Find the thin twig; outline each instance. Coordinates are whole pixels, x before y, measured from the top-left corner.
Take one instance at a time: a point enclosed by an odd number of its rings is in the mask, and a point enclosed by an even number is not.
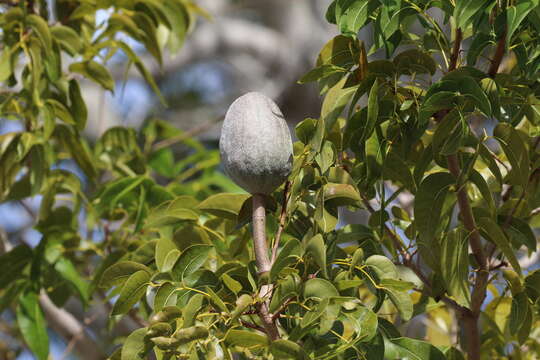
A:
[[[242,320],[240,320],[241,325],[247,328],[255,329],[256,330],[260,331],[264,333],[266,333],[265,329],[264,328],[253,323]]]
[[[396,249],[403,258],[403,259],[410,258],[410,256],[404,248],[403,245],[395,233],[385,224],[384,223],[384,228],[387,233],[392,241]],[[362,201],[367,210],[372,214],[375,213],[375,210],[364,196],[362,196]]]
[[[182,142],[190,138],[205,132],[211,128],[216,124],[223,120],[223,116],[220,116],[184,132],[176,136],[168,138],[156,143],[152,148],[153,151],[157,151],[164,148],[168,147],[174,144]]]
[[[402,242],[394,232],[384,223],[384,228],[387,233],[391,239],[396,249],[400,254],[402,256],[402,260],[401,264],[411,269],[418,277],[424,284],[424,287],[429,291],[427,292],[432,292],[432,286],[430,281],[427,276],[423,273],[418,265],[413,260],[412,256],[403,246]],[[441,299],[444,303],[453,308],[457,311],[462,311],[464,308],[458,304],[453,300],[443,295]],[[371,205],[368,200],[363,197],[362,196],[362,200],[368,211],[372,214],[376,211]]]
[[[290,192],[291,182],[287,181],[284,188],[282,206],[280,215],[279,220],[279,226],[276,232],[275,238],[272,250],[271,259],[271,265],[273,265],[276,259],[282,232],[283,232],[286,222],[287,208],[287,204],[290,196]]]
[[[280,314],[284,311],[291,302],[295,301],[296,297],[293,296],[285,301],[274,313],[272,316],[274,320],[275,319],[278,318]]]

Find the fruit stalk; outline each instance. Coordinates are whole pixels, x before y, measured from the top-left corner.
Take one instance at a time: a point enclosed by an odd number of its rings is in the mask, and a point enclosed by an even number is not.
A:
[[[271,263],[268,254],[268,248],[266,239],[265,220],[265,210],[264,195],[260,194],[253,194],[252,201],[253,208],[252,212],[253,234],[254,246],[256,262],[259,274],[267,277],[271,267]],[[273,318],[269,311],[269,306],[270,300],[273,290],[272,284],[266,284],[261,286],[259,296],[262,300],[259,305],[259,316],[268,336],[273,340],[279,339],[279,333],[277,327]]]

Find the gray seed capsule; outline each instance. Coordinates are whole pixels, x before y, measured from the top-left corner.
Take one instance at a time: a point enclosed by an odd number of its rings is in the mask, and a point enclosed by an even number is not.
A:
[[[223,124],[220,142],[220,148],[221,158],[228,176],[240,186],[251,194],[268,194],[272,192],[286,180],[292,168],[292,141],[288,126],[279,108],[271,99],[264,95],[256,92],[250,92],[240,97],[232,103],[228,110]]]

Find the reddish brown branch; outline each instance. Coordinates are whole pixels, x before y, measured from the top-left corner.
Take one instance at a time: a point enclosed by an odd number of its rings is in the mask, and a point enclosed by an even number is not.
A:
[[[462,38],[463,40],[463,35],[461,29],[457,27],[455,35],[455,39],[452,51],[450,58],[450,62],[448,70],[449,72],[455,70],[457,67],[457,61],[458,61],[461,44]]]
[[[458,315],[462,324],[466,335],[468,360],[480,360],[480,347],[481,343],[478,322],[482,304],[485,300],[487,287],[489,278],[488,263],[472,211],[465,186],[458,185],[457,196],[458,206],[463,224],[465,228],[469,233],[469,243],[473,254],[478,264],[477,272],[471,296],[471,306],[470,310],[461,306]],[[458,27],[456,34],[449,67],[449,71],[454,71],[457,67],[457,61],[460,49],[462,37],[462,32]],[[460,179],[461,171],[458,155],[453,153],[447,157],[447,162],[449,171],[456,179]],[[446,110],[442,110],[435,114],[435,120],[439,123],[450,110]],[[492,63],[492,67],[496,72],[500,63],[500,59],[498,59],[498,64]]]
[[[240,324],[245,327],[248,328],[254,329],[260,331],[264,333],[266,333],[265,329],[264,328],[253,323],[248,322],[243,320],[240,320]]]
[[[491,60],[491,64],[489,69],[488,71],[488,75],[493,79],[496,75],[505,53],[506,41],[506,37],[507,33],[505,29],[502,35],[500,39],[499,39],[497,43],[497,47],[495,51],[493,59]]]

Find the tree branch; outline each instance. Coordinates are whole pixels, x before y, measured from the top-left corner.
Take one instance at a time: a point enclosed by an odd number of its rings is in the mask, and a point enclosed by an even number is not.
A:
[[[498,40],[497,45],[493,59],[491,60],[491,64],[489,70],[488,69],[488,74],[491,78],[495,77],[498,71],[500,65],[504,56],[506,43],[506,37],[507,33],[506,29],[505,29],[500,39]]]
[[[455,34],[455,38],[453,47],[452,52],[450,58],[450,62],[448,70],[449,72],[455,70],[457,67],[457,63],[459,56],[459,54],[461,43],[463,36],[462,32],[460,28],[457,28]]]
[[[39,303],[46,316],[48,325],[50,325],[52,329],[68,341],[72,342],[74,348],[81,359],[88,360],[101,360],[105,358],[105,354],[101,352],[101,346],[94,342],[92,338],[85,333],[84,326],[70,313],[63,309],[57,308],[44,291],[42,291],[39,297]]]
[[[466,333],[467,351],[469,360],[480,360],[480,346],[481,342],[478,324],[481,306],[485,299],[489,272],[487,266],[487,260],[473,214],[467,194],[466,187],[458,185],[457,196],[458,206],[463,224],[465,228],[469,233],[469,243],[473,254],[478,264],[477,274],[476,275],[471,297],[471,309],[464,308],[458,313]],[[449,67],[449,71],[455,70],[457,66],[457,60],[461,45],[462,35],[461,29],[457,28],[451,59],[453,60]],[[449,171],[456,179],[460,179],[461,171],[458,154],[447,155],[447,162]],[[438,123],[445,117],[449,110],[443,110],[435,114],[435,119]]]

